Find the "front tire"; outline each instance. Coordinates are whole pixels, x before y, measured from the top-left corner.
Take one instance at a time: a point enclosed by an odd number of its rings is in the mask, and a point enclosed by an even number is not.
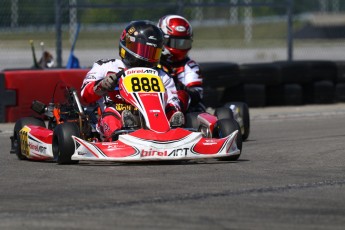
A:
[[[214,130],[214,136],[218,138],[223,138],[229,135],[235,131],[237,130],[238,132],[236,140],[236,144],[238,149],[240,150],[240,154],[239,155],[224,157],[220,158],[220,160],[225,160],[234,161],[238,160],[241,154],[242,148],[242,136],[241,132],[240,127],[236,120],[232,119],[220,119],[222,120],[218,120]]]
[[[26,156],[22,154],[21,144],[23,140],[21,140],[21,138],[19,134],[19,132],[24,126],[29,125],[33,125],[43,127],[45,128],[46,126],[44,121],[38,118],[32,117],[25,117],[20,119],[15,123],[15,124],[13,132],[12,141],[12,148],[11,152],[14,152],[20,161],[21,160],[26,160],[27,158]]]
[[[80,137],[80,131],[77,125],[78,124],[66,122],[67,123],[58,124],[54,130],[53,137],[53,142],[52,146],[54,158],[58,164],[75,164],[79,162],[77,161],[71,160],[71,156],[72,156],[75,150],[75,145],[72,136]]]

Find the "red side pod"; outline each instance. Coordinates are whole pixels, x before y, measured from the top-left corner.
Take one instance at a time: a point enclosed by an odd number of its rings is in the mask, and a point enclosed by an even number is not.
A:
[[[139,151],[133,147],[125,144],[123,142],[119,141],[114,141],[116,142],[109,142],[101,143],[103,142],[94,143],[93,145],[100,149],[104,155],[105,154],[108,157],[115,157],[113,158],[120,157],[127,157],[139,154]],[[96,153],[95,155],[97,157],[98,157]]]
[[[214,127],[217,121],[217,117],[208,113],[202,113],[198,115],[198,118],[202,124],[207,125],[205,126],[209,127],[210,131],[213,132]]]
[[[28,126],[30,129],[30,134],[32,135],[42,142],[46,143],[47,144],[52,144],[53,135],[53,131],[43,127],[30,125]]]
[[[220,152],[225,146],[227,139],[228,138],[216,139],[207,138],[203,138],[193,147],[193,151],[199,154],[216,154]]]

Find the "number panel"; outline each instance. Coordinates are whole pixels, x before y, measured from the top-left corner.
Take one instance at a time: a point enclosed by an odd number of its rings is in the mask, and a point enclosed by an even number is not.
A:
[[[165,92],[165,90],[164,86],[160,77],[156,75],[145,73],[137,73],[135,74],[128,75],[123,79],[123,84],[127,92]]]
[[[20,143],[22,155],[29,156],[29,151],[28,138],[28,134],[30,130],[28,127],[25,127],[19,131],[20,141]]]

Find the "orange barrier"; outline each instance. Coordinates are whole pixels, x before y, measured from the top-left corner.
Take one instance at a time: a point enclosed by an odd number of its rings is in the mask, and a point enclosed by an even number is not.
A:
[[[5,82],[5,90],[10,90],[15,91],[16,97],[16,105],[4,106],[0,109],[6,109],[5,116],[6,117],[0,118],[0,122],[14,122],[20,118],[25,116],[38,115],[30,109],[33,100],[38,100],[46,104],[52,101],[53,97],[55,102],[64,102],[64,92],[63,88],[67,86],[75,88],[80,94],[80,88],[83,80],[89,69],[53,69],[51,70],[28,70],[6,71],[2,72]],[[6,100],[6,98],[0,98],[0,101]]]

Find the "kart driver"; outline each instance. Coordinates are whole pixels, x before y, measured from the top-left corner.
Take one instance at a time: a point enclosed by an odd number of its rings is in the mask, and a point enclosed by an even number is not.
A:
[[[116,59],[100,60],[94,63],[92,68],[87,74],[83,82],[81,90],[81,97],[88,103],[93,103],[97,102],[102,110],[102,114],[99,120],[96,128],[101,135],[104,141],[111,141],[115,131],[121,129],[127,121],[134,121],[134,115],[128,110],[121,111],[119,104],[127,104],[121,97],[118,90],[115,90],[119,78],[126,69],[133,67],[142,67],[155,68],[159,73],[167,92],[167,98],[166,113],[171,126],[181,126],[184,122],[184,115],[180,110],[179,101],[176,88],[173,79],[165,72],[156,66],[159,62],[163,45],[163,37],[159,28],[150,21],[133,21],[123,31],[119,43],[119,54],[122,60]]]
[[[187,55],[192,46],[193,36],[191,24],[184,17],[176,15],[166,15],[159,19],[158,26],[163,33],[164,39],[164,44],[160,62],[164,70],[170,74],[174,79],[178,93],[178,97],[180,101],[181,108],[184,113],[188,111],[205,111],[205,108],[201,102],[203,95],[203,90],[202,86],[203,80],[200,74],[199,65]]]

